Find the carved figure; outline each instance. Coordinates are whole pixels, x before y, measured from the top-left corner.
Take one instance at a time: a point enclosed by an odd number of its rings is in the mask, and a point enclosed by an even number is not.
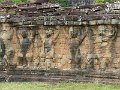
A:
[[[70,27],[69,32],[69,44],[70,54],[70,58],[72,66],[72,68],[80,68],[81,64],[80,65],[81,62],[80,49],[79,47],[83,41],[87,34],[86,31],[84,35],[81,35],[80,30],[79,29],[74,27]]]
[[[52,45],[53,44],[53,40],[51,39],[53,32],[52,30],[46,30],[46,34],[44,44],[44,48],[45,54],[46,54],[51,51]]]
[[[107,25],[101,25],[98,27],[99,31],[99,35],[101,42],[100,47],[101,45],[102,52],[100,52],[105,54],[101,57],[104,59],[101,59],[100,63],[101,61],[100,67],[103,71],[104,70],[108,68],[112,68],[110,67],[115,66],[113,64],[115,60],[114,61],[115,57],[115,54],[116,52],[114,48],[115,46],[115,41],[117,37],[118,29],[114,27],[116,26]],[[108,58],[105,56],[107,51],[108,53],[109,51],[109,57]]]
[[[18,56],[19,62],[19,64],[23,66],[27,66],[29,63],[32,57],[31,55],[28,55],[28,51],[30,48],[30,47],[34,40],[36,36],[36,31],[35,30],[33,31],[34,30],[28,32],[33,32],[29,34],[27,31],[27,28],[25,27],[20,28],[23,30],[19,30],[18,38],[20,42],[19,41],[20,45],[20,52]],[[29,54],[30,54],[30,53],[29,52]],[[29,60],[28,61],[28,59],[29,59]]]
[[[22,38],[22,41],[20,43],[21,52],[23,56],[22,61],[23,63],[21,64],[27,64],[26,55],[27,52],[30,44],[30,42],[28,38],[27,32],[25,31],[24,30],[21,34]]]
[[[52,31],[52,28],[51,28],[47,30],[45,30],[45,34],[42,38],[43,45],[42,49],[43,48],[42,52],[43,50],[41,58],[45,60],[46,64],[47,69],[48,68],[53,67],[55,66],[51,66],[52,63],[55,58],[54,55],[54,47],[56,40],[59,35],[59,31],[57,29],[55,34],[53,29]]]
[[[12,49],[11,41],[13,33],[13,29],[12,31],[11,28],[9,24],[3,24],[2,26],[2,30],[0,34],[2,35],[0,35],[1,39],[1,40],[3,44],[2,45],[4,46],[1,46],[5,48],[3,49],[4,51],[3,63],[5,64],[5,62],[11,64],[12,64],[12,61],[14,54],[11,54],[11,52],[15,52],[14,51],[13,47]],[[11,60],[10,58],[11,56]],[[12,50],[13,51],[11,51],[11,50]]]

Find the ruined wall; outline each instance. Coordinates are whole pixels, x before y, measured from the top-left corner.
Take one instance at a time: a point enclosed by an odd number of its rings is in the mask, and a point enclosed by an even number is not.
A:
[[[78,25],[64,25],[60,26],[56,25],[46,26],[47,25],[26,26],[15,26],[11,23],[1,23],[0,26],[0,55],[0,62],[1,64],[5,64],[7,60],[7,62],[14,65],[17,65],[17,68],[29,68],[33,69],[37,68],[42,69],[57,69],[64,70],[81,69],[85,69],[106,70],[114,70],[116,71],[120,69],[120,59],[119,46],[120,48],[119,41],[119,28],[120,28],[118,24],[111,24],[115,22],[113,19],[113,21],[111,20],[110,24],[106,24],[104,23],[100,24],[100,20],[96,21],[90,21],[89,24],[85,24],[85,22],[81,22],[84,24]],[[99,21],[99,24],[95,23]]]
[[[98,5],[90,5],[71,7],[63,8],[56,4],[44,3],[45,4],[31,3],[15,4],[12,2],[6,2],[0,4],[0,10],[0,66],[5,66],[14,65],[18,66],[15,68],[42,69],[49,70],[49,69],[72,70],[88,70],[90,69],[98,71],[116,71],[120,70],[120,62],[119,57],[120,59],[119,49],[120,45],[119,44],[119,40],[120,16],[119,18],[120,10],[120,3],[108,4],[110,3]],[[93,0],[84,0],[87,1],[95,1]]]

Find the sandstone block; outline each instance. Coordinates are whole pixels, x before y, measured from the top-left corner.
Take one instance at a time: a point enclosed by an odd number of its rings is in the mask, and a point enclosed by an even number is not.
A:
[[[118,24],[118,20],[116,19],[112,19],[111,24]]]

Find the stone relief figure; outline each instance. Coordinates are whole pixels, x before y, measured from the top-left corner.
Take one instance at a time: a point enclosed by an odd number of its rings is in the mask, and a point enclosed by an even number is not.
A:
[[[33,41],[33,45],[30,45],[33,47],[30,47],[34,49],[32,50],[33,54],[33,59],[31,64],[34,66],[31,68],[41,68],[40,63],[40,56],[41,48],[42,44],[41,46],[42,42],[41,44],[41,38],[39,33],[37,29],[39,28],[34,29],[36,30],[32,30],[34,31],[32,36],[33,38],[32,43]]]
[[[52,68],[54,68],[54,65],[52,65],[55,58],[54,46],[57,38],[59,35],[59,30],[54,30],[53,28],[49,28],[45,30],[45,34],[46,35],[42,36],[41,37],[43,43],[42,50],[43,51],[41,55],[41,59],[45,59],[44,60],[46,64],[46,67],[47,69]],[[56,29],[58,29],[57,27]]]
[[[5,54],[3,58],[3,61],[8,63],[8,64],[12,65],[12,61],[14,56],[14,50],[11,44],[13,44],[11,42],[13,34],[13,31],[10,25],[8,24],[3,24],[2,26],[2,30],[0,34],[1,40],[3,40],[5,51],[4,49]]]
[[[113,27],[112,27],[109,25],[104,26],[106,25],[101,25],[98,27],[99,31],[99,35],[101,39],[102,42],[108,42],[106,41],[115,39],[116,35],[116,31],[117,32],[115,28],[113,31]]]
[[[102,51],[100,52],[105,55],[102,55],[102,59],[103,58],[100,62],[101,63],[100,66],[101,69],[104,70],[108,68],[111,68],[113,64],[115,58],[115,54],[116,52],[114,48],[115,48],[115,41],[117,36],[118,30],[117,28],[114,28],[114,26],[108,25],[101,25],[98,27],[99,33],[99,35],[101,42],[100,46]]]
[[[22,61],[22,66],[23,64],[27,65],[27,63],[26,54],[29,48],[30,42],[29,38],[28,37],[27,31],[23,31],[21,34],[22,38],[22,41],[20,43],[21,52],[23,56]]]
[[[22,29],[23,30],[18,30],[18,40],[20,45],[20,49],[18,57],[19,63],[21,65],[25,67],[28,66],[28,65],[32,59],[32,57],[33,56],[29,55],[28,56],[28,52],[31,48],[30,47],[32,43],[33,43],[36,36],[36,30],[32,30],[30,31],[26,30],[29,28],[24,27],[20,29]],[[31,54],[31,52],[29,52],[29,54]]]
[[[34,63],[34,61],[32,61],[36,58],[34,57],[33,56],[33,55],[35,51],[33,49],[37,48],[34,46],[34,43],[38,43],[36,41],[36,37],[38,34],[36,29],[38,28],[34,26],[31,27],[27,28],[29,27],[19,27],[19,30],[17,32],[19,47],[18,59],[19,65],[19,66],[28,67]]]
[[[75,67],[77,69],[81,67],[81,59],[80,50],[80,46],[83,41],[85,38],[87,34],[86,31],[84,35],[81,35],[79,28],[75,27],[70,27],[69,30],[69,37],[68,35],[69,39],[69,45],[70,55],[71,65],[73,66],[70,66],[74,69]]]

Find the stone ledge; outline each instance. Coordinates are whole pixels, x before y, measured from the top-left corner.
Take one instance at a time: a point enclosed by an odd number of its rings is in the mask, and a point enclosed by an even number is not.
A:
[[[109,72],[104,73],[106,72],[99,73],[101,72],[97,73],[93,71],[79,70],[72,71],[68,71],[52,70],[33,70],[23,69],[19,70],[21,69],[17,69],[15,70],[10,70],[8,74],[7,72],[6,75],[2,76],[0,76],[0,81],[10,81],[8,82],[15,81],[34,81],[49,82],[63,82],[61,81],[66,82],[91,82],[106,83],[115,83],[119,84],[120,82],[120,75],[119,75]]]
[[[31,17],[22,18],[19,16],[20,17],[16,17],[6,18],[8,17],[3,18],[3,16],[0,16],[1,17],[0,20],[1,23],[7,22],[12,23],[12,22],[17,24],[18,25],[28,25],[28,26],[32,24],[33,25],[99,25],[104,24],[104,25],[108,24],[117,25],[115,24],[120,24],[120,19],[118,18],[113,17],[115,18],[112,17],[115,15],[111,16],[107,19],[103,19],[102,17],[104,16],[101,16],[101,18],[96,18],[95,20],[95,17],[91,19],[88,19],[89,16],[84,19],[81,18],[83,17],[77,16],[47,16]]]

